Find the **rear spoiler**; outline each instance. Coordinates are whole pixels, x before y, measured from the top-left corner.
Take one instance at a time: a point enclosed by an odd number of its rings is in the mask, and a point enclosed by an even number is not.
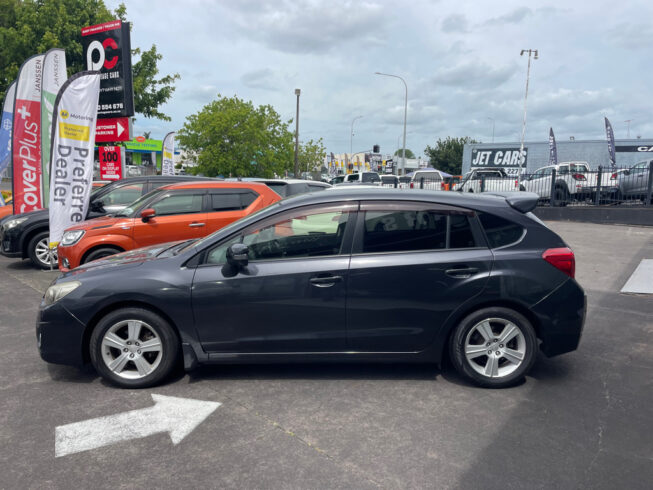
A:
[[[504,198],[511,207],[523,213],[529,212],[535,209],[539,198],[538,194],[530,192],[516,191],[508,191],[506,192],[486,192],[485,195],[491,195]]]

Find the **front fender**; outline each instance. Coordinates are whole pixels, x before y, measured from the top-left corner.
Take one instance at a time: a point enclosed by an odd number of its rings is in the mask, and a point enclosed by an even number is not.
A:
[[[124,251],[130,250],[136,248],[136,245],[134,241],[130,236],[114,234],[107,235],[103,235],[94,237],[86,243],[80,251],[80,257],[84,257],[93,249],[105,246],[110,247],[119,248]]]

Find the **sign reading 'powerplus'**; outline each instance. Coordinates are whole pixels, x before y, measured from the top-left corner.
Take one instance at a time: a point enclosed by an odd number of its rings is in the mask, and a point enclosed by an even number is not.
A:
[[[518,148],[503,148],[482,150],[476,148],[472,149],[472,155],[471,168],[503,168],[509,174],[518,174],[520,167],[520,149]],[[522,166],[526,168],[527,158],[527,148],[523,149],[523,159]]]
[[[83,46],[87,69],[100,71],[101,75],[100,95],[98,105],[98,118],[121,117],[134,116],[134,110],[130,37],[129,23],[117,20],[98,25],[85,27],[81,31],[83,39]]]

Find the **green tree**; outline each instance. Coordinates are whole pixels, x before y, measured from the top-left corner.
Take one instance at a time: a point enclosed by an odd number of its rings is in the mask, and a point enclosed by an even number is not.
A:
[[[121,3],[114,13],[107,8],[102,0],[0,0],[0,99],[4,99],[5,92],[9,85],[16,77],[23,61],[34,54],[46,52],[50,48],[58,47],[65,49],[69,75],[86,69],[86,63],[83,55],[81,27],[107,22],[117,18],[126,19],[126,7]],[[174,91],[174,81],[179,78],[178,73],[157,78],[159,73],[157,64],[162,58],[153,44],[149,50],[142,51],[138,48],[132,50],[135,111],[143,116],[171,120],[157,109],[169,99]]]
[[[290,121],[284,123],[277,112],[269,105],[254,106],[251,101],[244,101],[236,96],[229,98],[218,94],[218,98],[201,109],[198,113],[188,116],[184,125],[177,135],[180,146],[189,154],[189,159],[197,162],[194,172],[212,176],[219,175],[245,177],[255,176],[270,177],[281,175],[294,165],[293,152],[293,134],[288,128]]]
[[[415,157],[414,153],[410,150],[411,149],[406,148],[405,153],[405,157],[408,158],[414,159]],[[394,154],[394,156],[398,156],[401,157],[402,155],[402,150],[400,147]]]
[[[470,143],[479,143],[470,137],[448,137],[445,139],[439,139],[434,147],[427,145],[424,153],[429,159],[430,165],[436,169],[444,171],[453,175],[459,175],[462,171],[462,160],[464,144]]]
[[[300,143],[298,157],[300,173],[304,171],[310,172],[320,170],[323,164],[326,153],[326,149],[323,143],[323,139],[319,138],[317,141],[313,141],[312,139],[305,143]]]

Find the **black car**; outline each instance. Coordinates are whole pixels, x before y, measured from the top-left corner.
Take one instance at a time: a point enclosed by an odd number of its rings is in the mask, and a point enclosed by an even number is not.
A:
[[[9,216],[0,221],[0,253],[5,256],[15,258],[25,259],[29,258],[36,267],[44,268],[57,267],[57,255],[50,253],[48,241],[49,231],[49,209],[44,209],[26,213]],[[124,179],[110,183],[96,190],[91,195],[86,219],[90,219],[118,212],[148,192],[161,186],[179,182],[197,180],[207,180],[204,178],[185,176],[146,176]]]
[[[539,198],[532,193],[510,193],[500,196],[421,191],[408,193],[388,188],[372,187],[312,193],[283,200],[199,240],[140,249],[92,262],[60,276],[46,291],[37,317],[36,334],[41,357],[50,363],[79,364],[90,362],[103,377],[121,387],[146,387],[164,380],[181,357],[186,370],[205,363],[249,363],[327,361],[442,362],[448,357],[465,377],[481,386],[502,387],[520,381],[533,365],[539,347],[549,357],[577,349],[585,317],[585,294],[574,278],[575,257],[564,241],[530,213]]]

